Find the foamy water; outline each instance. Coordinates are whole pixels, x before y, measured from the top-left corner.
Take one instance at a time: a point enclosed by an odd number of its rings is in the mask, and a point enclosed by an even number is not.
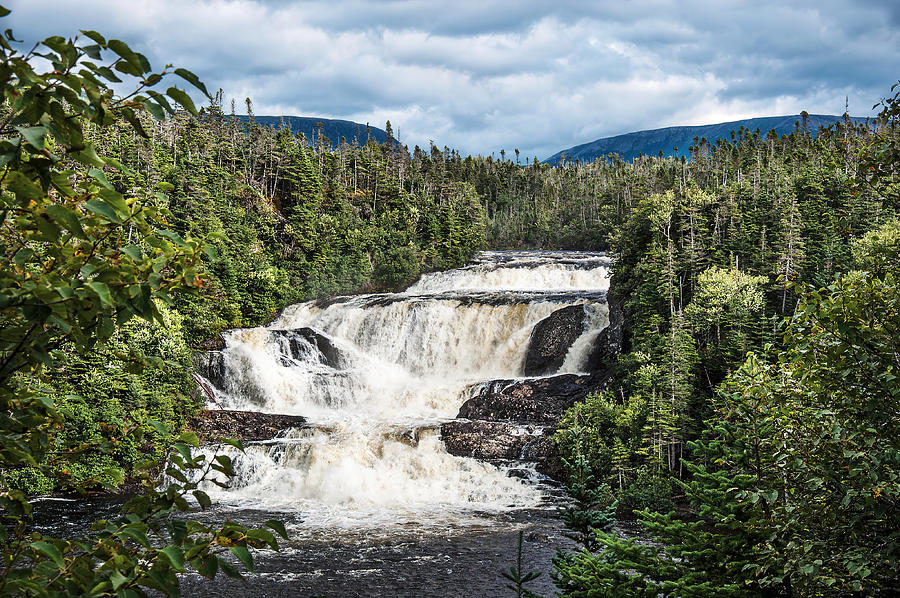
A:
[[[221,502],[306,513],[309,526],[376,526],[415,522],[461,521],[474,514],[534,506],[542,500],[538,488],[508,476],[503,468],[447,453],[439,437],[438,424],[454,417],[476,383],[494,379],[519,378],[533,326],[560,308],[584,305],[586,330],[571,346],[558,373],[582,370],[598,334],[609,324],[605,293],[608,288],[610,259],[602,254],[558,252],[484,252],[467,268],[426,275],[403,293],[354,296],[326,302],[306,302],[289,307],[268,327],[230,331],[226,337],[225,382],[216,394],[225,408],[304,415],[312,424],[279,442],[249,447],[244,455],[233,454],[237,475],[228,491],[210,484],[206,490]],[[337,350],[338,358],[324,356],[310,336],[297,330],[310,329]]]

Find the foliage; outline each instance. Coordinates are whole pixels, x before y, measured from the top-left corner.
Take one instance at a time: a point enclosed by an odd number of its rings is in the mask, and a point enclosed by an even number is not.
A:
[[[592,588],[615,587],[624,593],[623,570],[644,571],[650,594],[716,596],[868,594],[896,583],[900,523],[896,506],[900,489],[900,448],[896,417],[900,404],[900,392],[895,381],[900,355],[900,288],[892,272],[880,277],[860,271],[841,276],[834,284],[805,294],[785,334],[784,345],[770,365],[751,355],[717,395],[716,411],[702,442],[696,442],[690,481],[681,483],[692,508],[692,519],[643,511],[641,517],[649,535],[665,549],[642,548],[607,534],[598,539],[607,547],[597,556],[580,555],[570,576],[591,574]]]
[[[603,399],[610,408],[632,411],[631,420],[644,422],[642,430],[626,437],[606,410],[599,410],[597,401],[589,401],[583,425],[597,441],[586,444],[601,477],[620,493],[620,510],[656,502],[652,497],[624,496],[641,471],[646,479],[635,490],[658,486],[661,492],[670,482],[648,484],[649,479],[687,476],[682,460],[690,457],[689,442],[700,437],[710,414],[715,387],[740,366],[748,351],[757,351],[776,338],[780,324],[798,305],[795,290],[804,284],[827,285],[837,273],[870,262],[855,246],[868,230],[889,221],[898,205],[877,183],[860,188],[855,178],[864,168],[871,145],[888,140],[890,129],[875,131],[846,122],[811,138],[798,133],[782,137],[742,131],[732,142],[722,141],[693,152],[692,161],[645,159],[626,164],[613,160],[567,166],[571,177],[584,182],[599,177],[596,213],[608,214],[610,248],[618,254],[611,286],[624,301],[626,339],[614,380]],[[566,456],[565,429],[575,418],[565,416],[558,439]],[[616,479],[608,477],[614,453],[618,462]],[[883,232],[883,242],[890,245],[891,233]],[[893,257],[887,256],[881,268],[889,268]]]
[[[231,472],[230,461],[219,456],[210,462],[191,453],[197,437],[187,432],[176,442],[165,471],[174,480],[162,490],[155,489],[155,459],[136,464],[148,493],[130,500],[118,520],[96,522],[91,535],[77,541],[47,537],[30,529],[31,502],[17,485],[28,472],[43,480],[68,475],[77,486],[122,481],[117,461],[134,459],[152,430],[167,442],[174,430],[148,417],[148,412],[171,409],[184,389],[186,346],[149,335],[132,321],[135,317],[164,326],[175,323],[167,307],[181,294],[202,286],[199,270],[203,244],[168,228],[165,196],[141,186],[114,184],[134,174],[114,158],[102,156],[87,135],[124,118],[137,134],[146,135],[138,113],[148,112],[156,117],[175,114],[172,103],[195,113],[190,96],[173,85],[163,95],[153,89],[169,72],[153,73],[147,59],[120,42],[87,30],[88,46],[58,37],[48,38],[24,55],[15,49],[11,30],[0,41],[0,69],[4,98],[1,128],[6,139],[0,143],[0,496],[0,595],[66,596],[77,595],[145,596],[151,590],[178,596],[178,576],[188,565],[209,578],[219,570],[236,577],[241,573],[220,555],[230,553],[252,570],[249,547],[278,547],[274,535],[266,529],[249,530],[229,521],[219,528],[174,517],[175,513],[192,510],[188,495],[205,509],[210,499],[184,476],[188,470]],[[108,397],[60,395],[67,392],[102,393],[90,369],[105,363],[114,369],[128,361],[146,371],[141,377],[117,376],[120,385],[154,385],[158,392],[177,394],[166,404],[141,387],[107,389]],[[119,83],[119,74],[137,78],[138,90],[122,99],[100,79]],[[91,409],[113,409],[120,400],[117,424],[96,419]],[[103,471],[82,468],[88,450],[110,467]],[[205,93],[203,85],[187,70],[173,71]],[[168,360],[182,361],[174,377],[159,368]],[[37,72],[33,65],[35,55],[50,63],[51,71]],[[93,63],[109,51],[116,56],[110,63]],[[271,521],[269,527],[284,535],[283,525]],[[74,461],[72,472],[60,467],[67,461]]]
[[[639,395],[631,395],[627,404],[621,404],[611,392],[607,391],[601,394],[588,396],[584,402],[567,411],[560,420],[559,427],[554,439],[562,454],[568,456],[567,463],[578,465],[583,460],[585,464],[580,466],[592,473],[598,483],[617,488],[621,494],[635,476],[635,468],[639,462],[635,457],[641,446],[641,435],[646,423],[646,403]],[[575,472],[577,468],[569,467],[569,471]]]
[[[877,228],[870,231],[854,242],[852,249],[855,265],[861,269],[878,275],[882,275],[895,270],[900,262],[900,219],[894,219]]]
[[[861,130],[846,123],[816,136],[749,136],[703,149],[682,165],[682,180],[646,179],[651,192],[637,192],[612,246],[620,252],[612,281],[617,295],[625,298],[626,344],[610,389],[564,415],[556,439],[564,456],[574,453],[566,431],[576,425],[585,429],[590,454],[609,483],[615,481],[612,455],[626,467],[625,480],[617,485],[620,511],[636,510],[653,545],[598,532],[599,549],[566,555],[555,564],[566,595],[676,595],[719,596],[868,595],[896,590],[896,498],[900,449],[896,442],[898,328],[896,164],[891,156],[896,142],[896,100],[885,100],[878,130]],[[621,413],[631,404],[639,408],[632,420],[646,421],[639,441],[629,446],[622,440]]]
[[[598,484],[583,450],[583,429],[576,426],[568,430],[573,449],[574,459],[562,460],[567,473],[566,490],[572,500],[571,504],[558,508],[559,516],[567,527],[573,531],[566,536],[581,544],[586,550],[593,550],[598,546],[594,536],[596,530],[608,531],[613,524],[616,505],[611,499],[611,493],[608,486]]]

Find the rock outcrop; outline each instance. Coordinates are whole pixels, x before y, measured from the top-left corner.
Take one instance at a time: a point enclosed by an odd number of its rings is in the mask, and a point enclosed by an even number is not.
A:
[[[535,463],[538,471],[555,479],[561,479],[563,472],[558,452],[552,438],[555,427],[536,424],[520,424],[511,422],[454,420],[441,425],[441,436],[447,450],[451,455],[469,457],[492,462],[522,461]]]
[[[347,367],[348,360],[344,352],[327,336],[309,327],[295,329],[271,330],[272,337],[280,341],[284,352],[281,359],[281,364],[287,367],[295,365],[294,361],[317,362],[337,370],[341,370]],[[224,353],[225,339],[220,336],[204,344],[210,349],[195,354],[193,360],[196,371],[218,389],[226,389],[227,385]]]
[[[498,380],[481,385],[476,394],[462,405],[456,420],[442,424],[441,436],[450,454],[500,462],[516,460],[535,463],[537,470],[555,479],[561,479],[564,473],[558,452],[552,436],[563,413],[591,393],[600,391],[608,384],[609,376],[623,345],[623,313],[618,301],[609,303],[609,326],[598,335],[587,365],[590,375],[565,374],[540,378],[513,380]],[[536,325],[529,348],[532,368],[559,368],[552,365],[558,359],[561,365],[567,348],[583,331],[584,314],[582,306],[574,306],[556,311]],[[557,347],[571,338],[561,351]]]
[[[552,437],[559,419],[566,410],[586,397],[589,393],[601,390],[606,382],[606,377],[601,375],[586,375],[564,374],[555,376],[525,380],[498,380],[481,386],[481,391],[462,405],[456,420],[443,424],[441,428],[442,441],[452,455],[471,457],[489,461],[503,461],[516,460],[535,463],[538,471],[559,480],[564,472]]]
[[[594,342],[594,348],[587,361],[586,370],[593,372],[604,372],[610,369],[623,351],[624,335],[624,317],[621,305],[616,296],[608,296],[608,310],[609,323],[607,327],[601,331]]]
[[[224,353],[220,350],[212,350],[195,354],[193,360],[196,371],[204,378],[217,388],[225,388],[226,376]]]
[[[557,371],[563,363],[568,350],[578,337],[584,333],[586,324],[586,313],[583,305],[573,305],[555,311],[535,325],[530,337],[523,368],[523,374],[527,376],[537,376],[549,374]]]
[[[590,375],[564,374],[555,376],[523,380],[499,380],[483,385],[480,392],[468,400],[461,406],[458,417],[473,420],[555,424],[565,411],[592,391],[602,386],[603,381],[601,377]]]
[[[291,428],[304,427],[307,421],[305,417],[292,415],[270,414],[247,411],[225,410],[202,410],[188,423],[188,428],[196,433],[202,444],[214,443],[223,438],[231,438],[246,441],[255,441],[268,440],[276,437],[283,431]]]
[[[336,369],[345,369],[347,361],[345,355],[334,343],[330,338],[309,327],[281,330],[272,330],[271,334],[277,339],[283,339],[289,354],[290,359],[301,361],[320,360],[324,365]],[[313,346],[317,351],[317,355],[312,355],[309,350]],[[286,360],[284,365],[289,366],[290,362]]]

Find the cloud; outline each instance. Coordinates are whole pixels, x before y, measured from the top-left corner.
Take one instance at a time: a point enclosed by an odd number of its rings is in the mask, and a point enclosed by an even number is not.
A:
[[[804,0],[799,2],[722,0],[662,0],[590,4],[575,0],[502,2],[463,0],[451,3],[416,0],[381,1],[182,0],[7,0],[13,13],[4,25],[26,40],[88,28],[125,40],[160,66],[170,62],[196,71],[211,89],[220,88],[242,108],[244,97],[252,97],[257,114],[295,114],[349,119],[381,126],[389,119],[408,145],[444,144],[467,153],[489,153],[519,148],[524,155],[544,157],[559,150],[600,137],[642,129],[799,112],[841,113],[847,96],[853,113],[865,115],[898,77],[892,67],[900,62],[900,11],[892,0]]]

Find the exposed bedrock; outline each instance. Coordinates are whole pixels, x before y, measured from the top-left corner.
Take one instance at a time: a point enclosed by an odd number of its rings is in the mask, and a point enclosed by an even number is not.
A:
[[[622,349],[623,329],[622,310],[617,300],[609,303],[609,326],[599,334],[588,362],[589,375],[565,374],[532,379],[498,380],[483,384],[474,396],[461,405],[457,420],[442,424],[441,436],[450,454],[498,462],[515,460],[535,463],[537,470],[555,479],[562,479],[564,471],[552,436],[563,413],[591,393],[600,391],[608,384],[610,371]],[[536,326],[529,349],[529,358],[534,344],[549,348],[542,354],[550,356],[555,339],[572,338],[557,354],[561,365],[568,347],[583,331],[584,313],[582,305],[556,311]],[[543,323],[545,330],[537,331]],[[539,360],[533,358],[532,365]]]
[[[555,376],[525,380],[499,380],[483,385],[480,392],[463,404],[456,420],[442,424],[441,435],[447,449],[453,455],[471,457],[489,461],[504,461],[515,460],[535,463],[538,471],[556,479],[561,479],[563,471],[558,452],[552,437],[559,419],[565,411],[591,393],[602,389],[607,379],[602,375],[586,375],[565,374]]]
[[[549,377],[521,380],[497,380],[483,385],[480,392],[465,402],[461,407],[457,417],[472,420],[501,421],[529,423],[555,424],[566,410],[585,397],[588,393],[601,387],[603,383],[603,377],[591,375],[563,374]]]
[[[213,385],[218,388],[224,388],[226,381],[226,371],[224,353],[220,350],[214,350],[195,354],[193,360],[196,371]]]
[[[295,366],[296,362],[319,363],[339,371],[346,368],[348,359],[343,351],[327,336],[309,327],[295,329],[271,330],[270,334],[278,343],[282,351],[280,362],[285,367]],[[218,389],[228,389],[227,377],[228,373],[225,361],[225,341],[221,336],[215,341],[206,344],[213,349],[195,354],[193,360],[196,371]]]
[[[561,479],[563,473],[556,446],[552,439],[554,427],[535,424],[522,425],[511,422],[454,420],[441,425],[441,436],[447,450],[453,456],[470,457],[490,462],[522,461],[535,463],[538,471],[555,479]]]
[[[611,294],[608,298],[608,313],[609,323],[607,327],[601,331],[595,340],[593,350],[588,359],[586,366],[587,371],[594,372],[607,372],[617,360],[623,349],[624,323],[624,317],[620,300]]]
[[[342,369],[346,367],[347,360],[344,354],[329,337],[309,327],[303,327],[295,329],[272,330],[271,334],[277,340],[281,340],[287,351],[286,357],[298,361],[318,361],[324,365],[336,369]],[[285,359],[282,364],[288,366],[292,364]]]
[[[225,438],[231,438],[246,441],[255,441],[268,440],[274,438],[287,429],[305,426],[307,419],[301,416],[262,413],[249,411],[223,410],[200,410],[188,424],[188,429],[194,431],[203,444],[213,443]]]
[[[523,374],[527,376],[538,376],[552,373],[558,370],[563,363],[568,350],[578,337],[585,333],[586,321],[586,314],[584,305],[573,305],[555,311],[535,325],[531,333],[523,367]]]

